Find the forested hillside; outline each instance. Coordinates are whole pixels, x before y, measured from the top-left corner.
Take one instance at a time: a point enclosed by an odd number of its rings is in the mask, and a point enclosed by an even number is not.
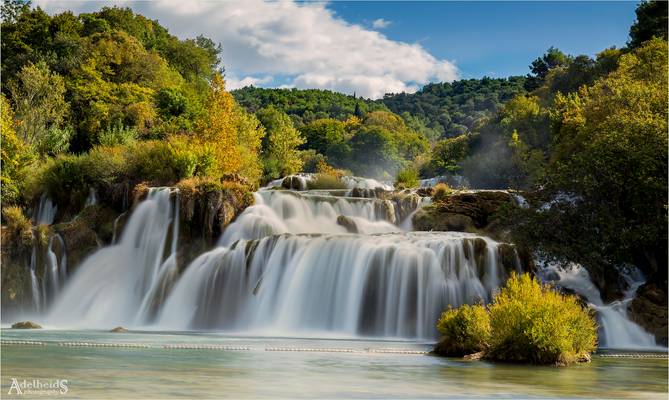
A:
[[[388,111],[386,107],[373,101],[328,90],[308,89],[304,90],[294,89],[271,89],[249,86],[231,92],[239,104],[249,112],[255,112],[260,109],[271,105],[280,109],[291,117],[297,128],[317,119],[329,118],[344,120],[351,116],[362,117],[365,113],[373,111]]]
[[[496,113],[500,106],[517,95],[525,93],[524,85],[525,77],[510,77],[506,79],[494,79],[485,77],[481,79],[472,79],[440,83],[428,84],[416,93],[387,94],[380,102],[384,104],[392,111],[404,116],[408,113],[405,118],[418,120],[422,124],[429,128],[434,139],[452,137],[472,131],[482,122]]]

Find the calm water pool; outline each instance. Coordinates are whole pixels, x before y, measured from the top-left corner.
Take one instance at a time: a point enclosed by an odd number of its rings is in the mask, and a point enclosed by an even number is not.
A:
[[[142,332],[119,334],[96,331],[39,330],[27,331],[2,329],[2,340],[33,340],[48,343],[44,346],[2,345],[2,396],[8,397],[12,378],[43,381],[67,379],[67,395],[53,395],[69,398],[413,398],[474,397],[540,398],[593,397],[616,398],[667,398],[667,379],[668,363],[666,359],[618,359],[595,356],[591,364],[564,368],[505,365],[447,359],[419,354],[401,354],[430,350],[430,344],[407,342],[232,337],[214,334]],[[128,343],[149,345],[149,348],[111,348],[58,346],[63,342]],[[168,349],[162,346],[179,344],[241,347],[249,350]],[[284,348],[303,349],[344,349],[350,352],[276,351]]]

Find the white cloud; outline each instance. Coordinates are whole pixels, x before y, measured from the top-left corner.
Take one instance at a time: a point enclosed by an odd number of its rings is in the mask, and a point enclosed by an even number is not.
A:
[[[348,23],[336,15],[323,3],[264,2],[257,0],[233,2],[163,0],[148,2],[119,1],[112,2],[55,1],[37,0],[36,3],[49,12],[58,12],[68,9],[78,12],[100,8],[105,5],[116,4],[132,7],[134,11],[157,20],[180,38],[204,35],[223,44],[223,62],[229,77],[233,77],[231,85],[269,83],[256,77],[287,76],[295,87],[323,88],[377,98],[388,92],[413,91],[419,86],[430,81],[449,81],[457,78],[458,70],[452,62],[435,58],[419,44],[410,44],[391,40],[379,32]]]
[[[265,76],[259,77],[247,76],[240,79],[235,75],[227,73],[226,74],[225,78],[226,82],[226,90],[232,90],[242,88],[248,86],[259,86],[263,84],[267,84],[273,80],[273,76]]]
[[[382,18],[381,18],[374,20],[372,23],[372,27],[376,29],[382,29],[388,27],[390,24],[391,26],[391,21],[385,20]]]

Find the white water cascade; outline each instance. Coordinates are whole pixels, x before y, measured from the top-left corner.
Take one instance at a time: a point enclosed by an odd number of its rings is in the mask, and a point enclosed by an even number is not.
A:
[[[177,265],[177,250],[179,206],[178,195],[166,188],[152,189],[145,200],[133,209],[117,242],[94,253],[82,263],[61,290],[49,312],[47,322],[55,326],[103,328],[118,326],[176,330],[214,330],[239,334],[312,337],[375,337],[431,340],[437,337],[435,322],[444,307],[489,300],[511,271],[521,269],[520,260],[513,247],[477,235],[453,232],[410,232],[410,216],[427,200],[409,192],[399,197],[388,196],[372,185],[347,189],[294,191],[262,189],[254,194],[255,205],[248,207],[222,234],[215,248],[199,256],[188,265]],[[640,280],[630,278],[630,289],[623,301],[604,305],[584,268],[560,269],[546,265],[537,273],[545,278],[551,273],[552,279],[586,297],[601,317],[601,345],[608,347],[647,348],[655,345],[653,338],[625,316],[626,303],[633,297]]]
[[[163,307],[157,324],[172,329],[214,329],[275,335],[323,336],[328,335],[389,337],[430,339],[436,336],[435,321],[446,306],[488,300],[507,274],[501,267],[497,245],[494,241],[463,233],[412,232],[368,235],[334,234],[273,235],[256,240],[239,240],[230,247],[220,247],[199,257],[188,268]]]
[[[633,267],[628,267],[621,271],[621,275],[626,281],[628,288],[622,300],[615,301],[604,305],[599,290],[592,282],[587,270],[578,264],[571,264],[565,267],[559,266],[558,264],[541,262],[537,274],[543,280],[552,282],[557,285],[572,290],[585,298],[589,304],[597,313],[600,326],[600,347],[620,349],[651,349],[657,347],[654,336],[647,332],[641,327],[627,318],[627,305],[633,299],[637,289],[645,281],[639,270]]]
[[[137,321],[143,321],[152,306],[153,296],[160,296],[162,285],[166,278],[174,274],[178,229],[178,201],[169,188],[155,188],[150,190],[146,199],[136,207],[124,230],[119,243],[100,249],[88,257],[77,269],[74,275],[68,281],[49,312],[47,319],[50,324],[70,326],[106,327],[109,323],[131,325],[137,325]],[[171,235],[171,247],[167,247],[169,240]]]
[[[304,192],[261,190],[255,194],[256,204],[248,208],[225,231],[216,248],[199,256],[178,276],[176,253],[178,203],[167,189],[154,189],[132,212],[118,243],[99,250],[86,259],[67,283],[48,315],[48,323],[58,326],[108,327],[118,325],[180,330],[207,329],[277,335],[323,336],[328,335],[432,339],[436,337],[435,321],[446,306],[489,300],[510,270],[520,268],[518,256],[504,259],[499,243],[471,234],[438,232],[405,232],[400,226],[424,201],[411,193],[401,200],[345,197],[347,193],[321,190]]]

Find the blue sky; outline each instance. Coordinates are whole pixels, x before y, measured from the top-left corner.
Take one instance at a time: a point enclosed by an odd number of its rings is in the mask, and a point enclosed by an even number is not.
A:
[[[603,49],[614,45],[618,47],[624,46],[628,38],[629,28],[634,21],[637,2],[629,1],[603,2],[383,2],[349,2],[339,1],[331,3],[329,7],[348,22],[371,26],[376,19],[383,19],[389,25],[380,30],[391,39],[413,43],[418,42],[437,58],[444,58],[455,62],[464,78],[488,76],[502,77],[527,74],[529,63],[552,45],[570,54],[587,54],[593,56]]]
[[[636,2],[306,2],[277,1],[269,3],[258,0],[230,1],[172,0],[137,1],[131,0],[33,0],[36,4],[53,14],[67,10],[77,13],[94,11],[104,6],[119,5],[158,21],[180,38],[191,38],[202,34],[222,44],[228,87],[232,89],[245,86],[315,88],[327,89],[374,98],[382,97],[385,93],[413,92],[427,83],[485,76],[498,77],[527,74],[530,63],[552,45],[570,54],[594,54],[611,46],[624,47],[630,26],[634,22]]]

